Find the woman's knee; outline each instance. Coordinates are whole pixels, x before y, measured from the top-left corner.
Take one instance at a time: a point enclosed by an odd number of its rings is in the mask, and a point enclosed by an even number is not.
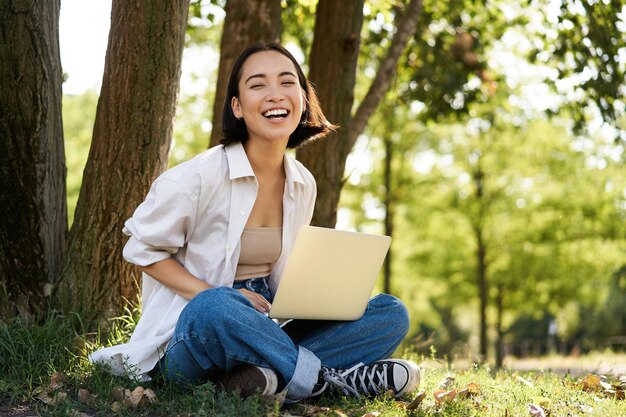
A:
[[[407,334],[410,324],[410,320],[407,308],[401,300],[394,296],[383,293],[384,294],[379,294],[370,300],[370,306],[375,308],[380,311],[381,317],[385,322],[386,325],[393,324],[393,326],[397,331],[397,332],[402,334],[402,337]]]

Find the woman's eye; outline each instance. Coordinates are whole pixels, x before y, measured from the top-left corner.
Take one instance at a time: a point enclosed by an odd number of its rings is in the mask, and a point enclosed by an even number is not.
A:
[[[294,85],[295,83],[294,81],[288,80],[289,81],[284,81],[283,80],[282,85],[289,86]]]
[[[264,84],[254,84],[249,87],[252,89],[259,89],[264,87]]]

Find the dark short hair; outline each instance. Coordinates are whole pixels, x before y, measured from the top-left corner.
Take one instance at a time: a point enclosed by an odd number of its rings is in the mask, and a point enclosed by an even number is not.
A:
[[[223,137],[220,141],[221,144],[226,145],[236,142],[245,143],[248,139],[248,132],[244,120],[235,118],[231,105],[232,98],[240,96],[238,84],[242,74],[242,68],[247,58],[256,53],[267,51],[275,51],[289,58],[295,66],[299,82],[305,96],[305,108],[298,126],[290,136],[287,146],[289,148],[295,148],[306,142],[325,136],[337,127],[328,121],[322,111],[316,94],[311,84],[306,78],[300,66],[290,52],[280,45],[275,43],[258,43],[249,47],[241,53],[235,62],[230,74],[223,108],[222,127]]]

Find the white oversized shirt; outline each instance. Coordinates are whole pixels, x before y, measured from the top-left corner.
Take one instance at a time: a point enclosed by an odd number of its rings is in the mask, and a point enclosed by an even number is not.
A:
[[[155,180],[145,200],[126,222],[123,232],[130,236],[123,252],[125,260],[144,267],[172,256],[195,276],[215,287],[232,286],[240,253],[240,238],[257,196],[258,183],[242,145],[236,142],[228,146],[216,146],[165,172]],[[90,355],[90,361],[108,363],[114,373],[140,379],[148,379],[146,374],[155,366],[172,336],[179,316],[188,301],[143,272],[142,283],[142,315],[128,343],[101,349]],[[270,275],[270,287],[273,294],[276,290],[298,229],[303,225],[310,223],[314,207],[316,192],[315,180],[309,171],[299,162],[285,154],[284,165],[286,179],[283,201],[283,223],[282,252]]]

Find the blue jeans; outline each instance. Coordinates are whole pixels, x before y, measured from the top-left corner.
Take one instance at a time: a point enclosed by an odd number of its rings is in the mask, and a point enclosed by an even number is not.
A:
[[[279,389],[287,388],[287,401],[297,401],[308,397],[317,381],[321,365],[334,368],[348,368],[360,362],[367,364],[389,357],[401,342],[408,330],[409,320],[406,308],[397,298],[386,294],[380,294],[370,299],[363,317],[355,321],[324,321],[294,320],[282,327],[271,319],[254,309],[252,305],[236,288],[246,288],[261,294],[271,302],[271,294],[265,278],[255,278],[242,282],[236,281],[234,288],[222,287],[205,290],[192,299],[183,310],[178,320],[174,334],[160,363],[161,372],[167,381],[184,381],[197,382],[215,379],[242,364],[250,364],[275,370],[279,378]]]

